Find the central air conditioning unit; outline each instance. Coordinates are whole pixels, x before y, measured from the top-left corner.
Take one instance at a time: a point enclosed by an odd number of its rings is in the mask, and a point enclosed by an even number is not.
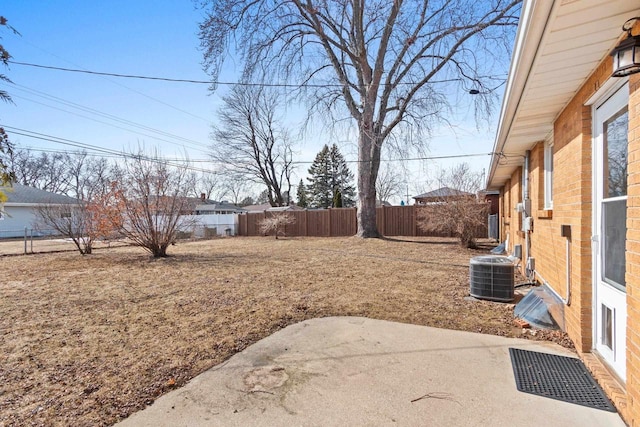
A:
[[[514,300],[515,272],[515,266],[512,260],[504,256],[478,256],[471,259],[470,264],[470,295],[477,298],[494,301],[509,302]]]

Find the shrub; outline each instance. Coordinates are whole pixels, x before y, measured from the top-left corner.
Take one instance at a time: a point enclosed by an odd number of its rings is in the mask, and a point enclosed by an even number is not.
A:
[[[295,223],[295,219],[292,215],[285,213],[278,213],[270,216],[266,218],[260,222],[260,230],[264,235],[268,235],[274,233],[276,239],[278,239],[278,235],[285,235],[285,229],[286,225]]]
[[[440,201],[418,208],[417,226],[422,230],[428,232],[448,233],[459,238],[462,245],[468,248],[476,248],[476,235],[477,229],[486,223],[489,206],[487,202],[478,199],[473,195],[450,198],[444,198]]]

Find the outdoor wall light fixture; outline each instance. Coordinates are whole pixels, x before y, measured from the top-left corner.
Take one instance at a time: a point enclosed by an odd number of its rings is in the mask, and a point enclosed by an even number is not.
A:
[[[622,30],[627,32],[627,38],[623,40],[612,50],[611,55],[613,58],[613,77],[624,77],[635,73],[640,72],[640,35],[633,36],[631,32],[633,25],[640,17],[633,17],[625,22],[622,27]]]

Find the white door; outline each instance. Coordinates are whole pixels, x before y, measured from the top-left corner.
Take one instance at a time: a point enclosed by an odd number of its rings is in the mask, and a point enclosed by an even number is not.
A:
[[[628,83],[595,108],[593,150],[594,159],[593,188],[594,197],[593,210],[593,255],[594,285],[595,349],[615,371],[624,382],[626,378],[626,320],[627,316],[625,275],[626,269],[625,255],[626,233],[628,127]]]

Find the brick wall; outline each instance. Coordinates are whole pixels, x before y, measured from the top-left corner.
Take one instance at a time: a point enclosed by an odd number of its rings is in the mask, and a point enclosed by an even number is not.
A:
[[[630,425],[640,425],[640,112],[640,75],[636,74],[630,77],[629,121],[628,170],[627,233],[626,255],[627,311],[627,384],[627,420]]]
[[[604,366],[589,354],[592,347],[592,285],[592,138],[592,107],[584,104],[610,78],[611,61],[608,56],[588,79],[554,122],[553,134],[554,146],[554,205],[552,211],[544,211],[544,142],[538,142],[532,150],[530,158],[529,181],[534,226],[531,235],[531,256],[535,258],[537,272],[561,297],[566,298],[566,239],[561,236],[561,224],[571,225],[572,236],[570,240],[571,292],[571,304],[565,308],[565,328],[597,379],[604,387],[629,425],[640,426],[640,73],[630,77],[629,123],[629,177],[627,225],[627,271],[626,275],[628,315],[627,324],[627,376],[625,385],[620,385]],[[521,169],[518,169],[501,191],[500,205],[504,208],[500,216],[504,224],[503,232],[509,232],[512,244],[524,243],[522,233],[517,232],[520,228],[518,216],[513,209],[521,199]]]
[[[554,210],[544,210],[544,141],[539,141],[531,151],[529,173],[529,187],[534,223],[531,239],[531,255],[536,261],[537,280],[548,283],[562,298],[567,298],[567,239],[561,236],[561,225],[570,225],[572,233],[569,245],[571,304],[565,308],[565,328],[580,352],[589,352],[592,346],[592,329],[591,226],[592,206],[591,109],[585,103],[610,75],[611,65],[608,58],[593,74],[561,113],[554,124],[553,136],[554,170]],[[517,202],[521,200],[521,169],[518,169],[503,190],[503,199],[512,201],[512,212],[504,214],[505,231],[509,231],[515,244],[524,244],[524,234],[520,231],[520,218],[513,210]]]

